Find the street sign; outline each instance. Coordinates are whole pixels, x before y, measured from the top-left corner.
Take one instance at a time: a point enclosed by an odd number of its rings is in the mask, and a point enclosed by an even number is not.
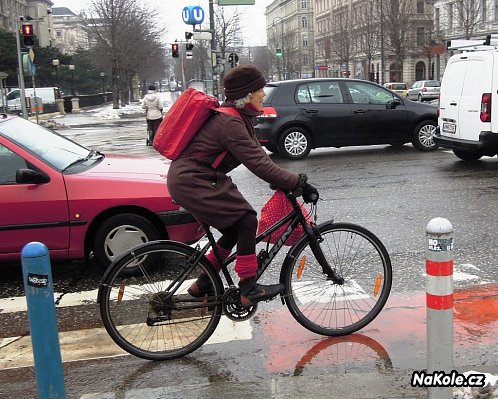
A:
[[[211,32],[194,32],[193,37],[194,40],[210,40],[212,39],[212,35]]]
[[[183,8],[182,15],[183,22],[190,25],[196,25],[201,24],[204,20],[204,10],[199,6],[187,6]]]
[[[234,67],[238,65],[239,57],[235,52],[230,52],[227,59],[231,67]]]
[[[222,6],[239,5],[253,5],[255,4],[255,0],[218,0],[218,6]]]

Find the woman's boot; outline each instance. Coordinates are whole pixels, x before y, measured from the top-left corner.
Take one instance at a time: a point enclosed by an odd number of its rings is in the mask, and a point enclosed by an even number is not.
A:
[[[245,307],[254,305],[258,302],[271,299],[280,293],[284,290],[284,284],[265,285],[257,284],[255,275],[240,281],[239,283],[241,304]]]

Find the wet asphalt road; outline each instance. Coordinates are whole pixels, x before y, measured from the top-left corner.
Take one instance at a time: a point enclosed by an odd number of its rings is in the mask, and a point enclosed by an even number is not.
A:
[[[498,248],[496,234],[497,229],[498,161],[496,157],[470,163],[458,160],[451,152],[441,150],[431,153],[417,152],[410,144],[399,148],[380,146],[314,150],[307,159],[297,162],[271,156],[280,166],[308,175],[323,199],[319,204],[319,221],[328,219],[359,224],[374,232],[384,243],[390,254],[394,270],[393,295],[409,295],[425,290],[425,227],[434,216],[448,218],[455,229],[455,265],[466,271],[470,264],[475,277],[455,282],[456,286],[468,287],[484,281],[498,282]],[[132,388],[191,385],[260,380],[296,375],[319,376],[326,374],[342,375],[359,372],[397,368],[424,368],[425,362],[419,346],[410,347],[404,355],[400,343],[388,347],[381,339],[383,323],[366,332],[367,338],[347,341],[328,341],[300,328],[276,300],[264,306],[251,321],[257,337],[247,341],[205,346],[186,358],[166,363],[147,362],[130,356],[65,363],[66,385],[72,398],[91,392],[122,391]],[[131,116],[116,121],[90,122],[57,131],[84,145],[105,152],[110,151],[149,156],[159,156],[152,148],[145,146],[145,120]],[[80,262],[53,265],[55,291],[74,292],[96,288],[102,272],[93,262],[87,270]],[[34,368],[28,368],[0,371],[0,397],[21,399],[35,397]],[[272,193],[269,187],[241,166],[233,172],[233,179],[258,211]],[[100,325],[97,309],[95,305],[62,312],[61,330],[88,328]],[[0,296],[6,297],[23,295],[19,270],[1,265]],[[23,314],[4,315],[0,314],[3,337],[26,333],[26,318]],[[470,350],[461,354],[460,364],[472,364]],[[249,392],[256,394],[258,390],[249,385]]]

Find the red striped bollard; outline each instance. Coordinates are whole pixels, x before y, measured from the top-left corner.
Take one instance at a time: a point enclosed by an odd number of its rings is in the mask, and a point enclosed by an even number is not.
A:
[[[446,219],[438,217],[431,220],[428,224],[426,230],[428,246],[426,264],[427,283],[426,294],[427,318],[427,373],[441,372],[450,373],[453,369],[453,259],[452,255],[453,245],[453,228],[450,222]],[[448,399],[453,398],[453,387],[428,387],[428,399]]]

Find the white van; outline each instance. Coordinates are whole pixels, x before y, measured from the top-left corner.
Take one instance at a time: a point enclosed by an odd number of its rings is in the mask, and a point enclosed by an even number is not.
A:
[[[40,87],[35,89],[31,88],[25,88],[25,94],[26,98],[31,98],[35,97],[35,90],[36,92],[36,97],[41,98],[42,100],[42,104],[55,104],[56,99],[59,98],[59,89],[56,87]],[[21,110],[21,92],[19,88],[11,90],[6,96],[7,102],[7,108],[10,110]]]
[[[463,160],[476,160],[484,156],[494,156],[498,154],[498,50],[493,44],[493,36],[488,37],[486,41],[466,40],[452,41],[449,48],[464,51],[451,57],[448,62],[442,79],[439,103],[438,127],[433,140],[442,147],[451,148],[456,156]]]

